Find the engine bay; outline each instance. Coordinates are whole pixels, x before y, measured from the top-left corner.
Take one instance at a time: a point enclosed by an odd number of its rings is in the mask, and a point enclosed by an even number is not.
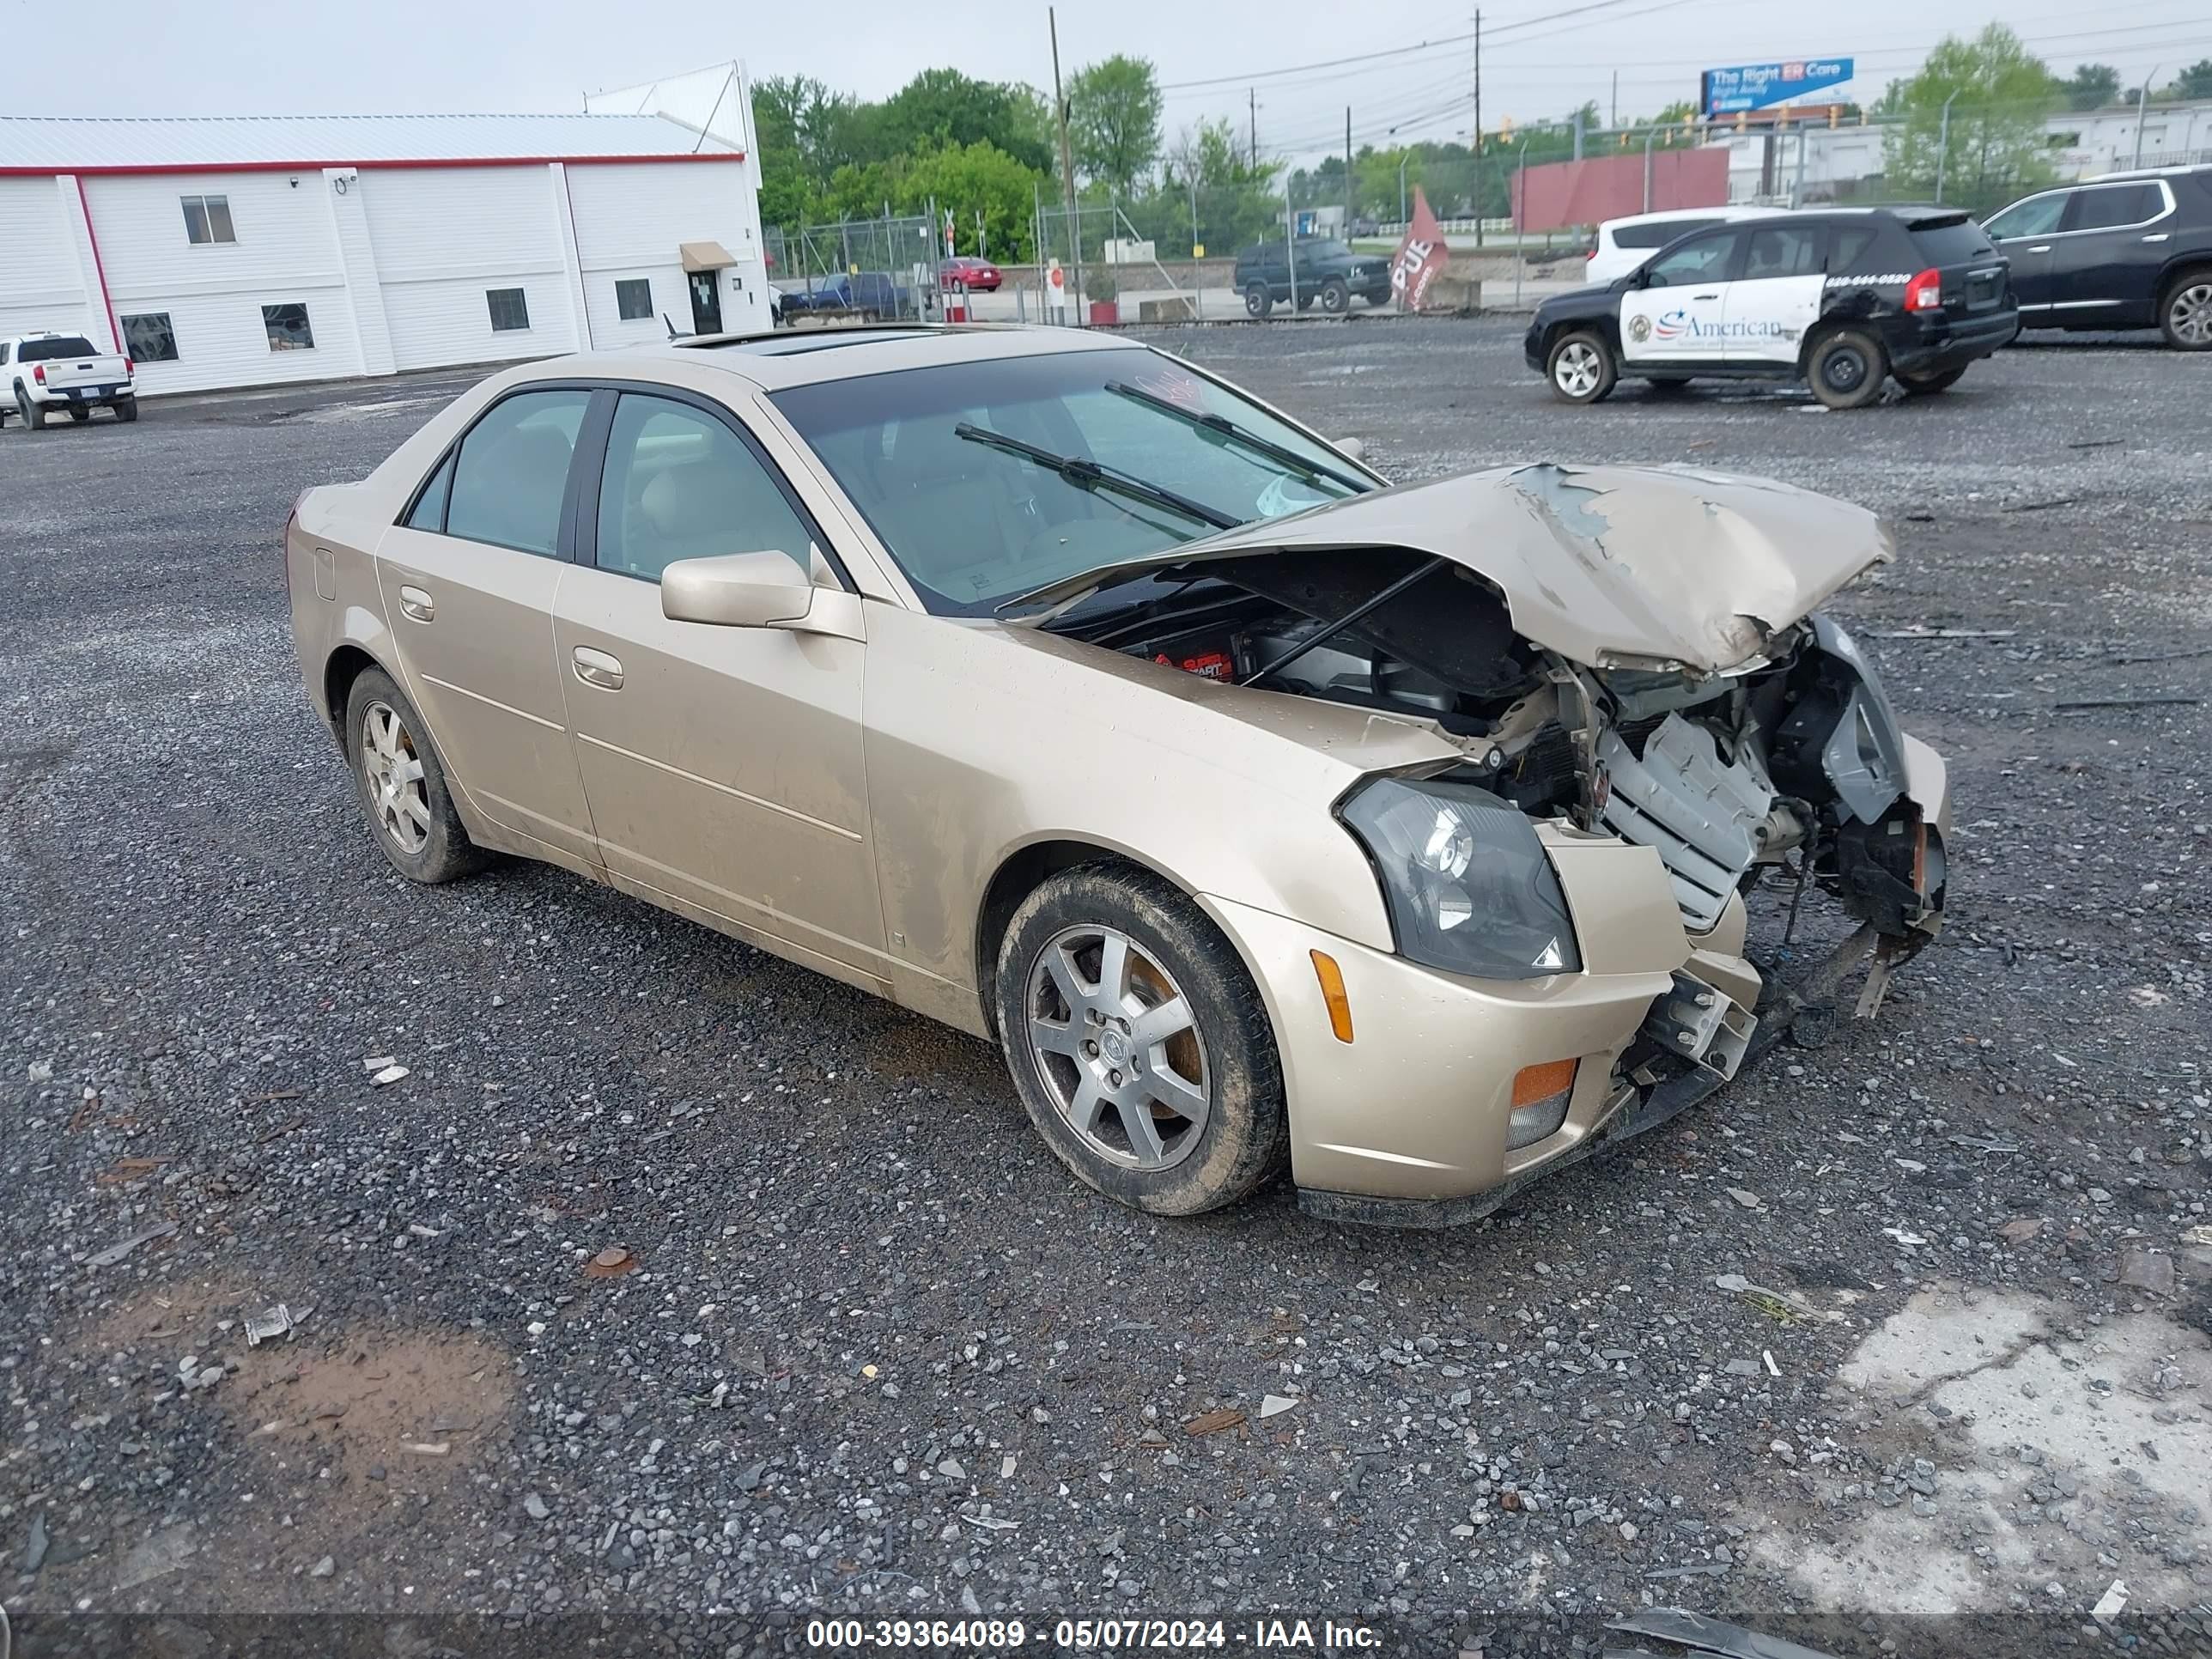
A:
[[[1735,894],[1777,866],[1820,884],[1856,915],[1892,935],[1932,928],[1942,910],[1942,847],[1906,794],[1902,738],[1878,680],[1843,629],[1820,614],[1768,633],[1763,653],[1727,672],[1702,674],[1644,660],[1582,665],[1535,645],[1515,631],[1504,596],[1465,567],[1397,549],[1343,553],[1288,550],[1218,562],[1146,580],[1147,592],[1085,619],[1082,608],[1047,625],[1058,632],[1211,680],[1379,710],[1432,726],[1467,755],[1459,775],[1528,814],[1654,848],[1667,867],[1687,930],[1710,931]]]

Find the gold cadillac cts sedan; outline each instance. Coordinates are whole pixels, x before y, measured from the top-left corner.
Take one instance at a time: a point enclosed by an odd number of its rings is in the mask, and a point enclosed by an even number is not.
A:
[[[1942,920],[1948,807],[1943,763],[1899,728],[1875,671],[1819,605],[1893,549],[1870,514],[1784,485],[1686,470],[1525,465],[1394,489],[1358,456],[1174,356],[1075,331],[966,326],[705,337],[514,368],[465,392],[362,482],[308,489],[285,532],[291,611],[307,696],[339,742],[378,846],[404,876],[443,883],[505,853],[555,863],[1001,1045],[1036,1131],[1083,1182],[1147,1212],[1188,1215],[1237,1200],[1287,1166],[1306,1208],[1337,1218],[1432,1225],[1482,1215],[1533,1178],[1681,1110],[1826,1003],[1870,957],[1860,1012]],[[1763,876],[1827,895],[1859,927],[1796,985],[1771,983],[1746,956],[1745,890]]]

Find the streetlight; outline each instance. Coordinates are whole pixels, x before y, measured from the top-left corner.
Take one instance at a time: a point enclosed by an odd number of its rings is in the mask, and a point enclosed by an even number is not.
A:
[[[1942,204],[1948,155],[1948,127],[1951,104],[1966,88],[1957,88],[1945,99],[1942,109],[1939,127],[1939,156],[1935,192],[1935,202],[1937,206]]]

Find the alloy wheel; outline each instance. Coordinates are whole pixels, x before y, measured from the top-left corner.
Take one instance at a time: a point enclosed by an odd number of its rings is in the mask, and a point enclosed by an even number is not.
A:
[[[407,854],[421,853],[428,841],[432,823],[424,769],[415,739],[398,712],[383,702],[372,702],[365,710],[361,733],[360,761],[373,814],[381,830]]]
[[[1562,349],[1553,366],[1554,379],[1559,388],[1571,397],[1586,397],[1595,390],[1601,377],[1601,363],[1595,349],[1586,343],[1576,342]]]
[[[2170,303],[2168,314],[2172,331],[2178,338],[2192,348],[2212,344],[2212,283],[2197,283],[2179,291]]]
[[[1052,1103],[1091,1152],[1110,1163],[1144,1170],[1164,1170],[1180,1162],[1195,1148],[1208,1121],[1211,1094],[1206,1049],[1192,1007],[1167,969],[1127,934],[1100,923],[1064,929],[1043,947],[1032,965],[1024,998],[1032,1056]]]

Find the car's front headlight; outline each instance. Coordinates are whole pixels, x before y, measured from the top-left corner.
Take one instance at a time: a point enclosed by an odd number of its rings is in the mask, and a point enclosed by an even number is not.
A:
[[[1528,819],[1516,807],[1477,785],[1442,777],[1414,781],[1383,776],[1363,785],[1343,803],[1341,819],[1364,846],[1379,877],[1401,956],[1448,972],[1494,979],[1527,979],[1581,968],[1571,915],[1555,872]]]

